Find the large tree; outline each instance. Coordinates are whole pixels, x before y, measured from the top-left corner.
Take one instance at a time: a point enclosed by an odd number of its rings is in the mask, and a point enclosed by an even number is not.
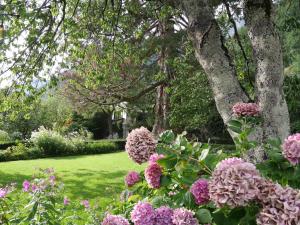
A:
[[[51,58],[59,49],[68,53],[72,51],[74,46],[84,46],[88,43],[99,40],[100,35],[105,36],[112,40],[112,48],[117,40],[137,40],[145,38],[144,34],[157,25],[151,19],[153,14],[161,11],[163,15],[167,15],[164,10],[169,6],[173,7],[175,27],[184,28],[186,17],[188,21],[188,33],[193,43],[196,56],[207,76],[212,89],[217,108],[225,124],[232,118],[232,106],[238,102],[247,102],[256,100],[260,106],[263,120],[261,126],[257,127],[253,138],[261,143],[268,139],[278,137],[283,140],[289,133],[289,116],[282,88],[283,80],[283,64],[281,44],[273,19],[276,12],[274,3],[270,0],[262,0],[228,1],[188,0],[177,1],[175,0],[155,1],[122,0],[118,1],[97,0],[91,1],[71,0],[49,1],[35,2],[29,3],[18,1],[14,3],[8,1],[2,6],[6,11],[6,18],[10,18],[4,24],[10,37],[5,41],[2,47],[7,49],[10,44],[15,42],[16,36],[27,30],[25,34],[26,44],[12,60],[8,68],[13,70],[16,78],[23,77],[24,82],[31,85],[33,77],[44,64],[42,62],[51,62]],[[226,37],[216,17],[216,12],[220,11],[222,4],[226,9],[230,21],[234,23],[234,18],[231,13],[240,16],[245,23],[252,47],[255,69],[255,76],[254,99],[250,98],[249,94],[241,84],[237,76],[236,67],[226,45]],[[139,33],[130,34],[125,30],[130,26],[141,28]],[[162,46],[160,55],[167,55],[166,46]],[[160,64],[163,71],[168,71],[162,59]],[[162,29],[160,33],[165,34],[166,29]],[[157,92],[161,93],[162,87]],[[24,67],[29,69],[24,71]],[[234,25],[236,34],[237,29]]]

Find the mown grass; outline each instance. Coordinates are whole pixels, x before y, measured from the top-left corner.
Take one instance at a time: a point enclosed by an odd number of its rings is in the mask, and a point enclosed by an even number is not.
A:
[[[76,156],[30,160],[22,161],[4,162],[0,163],[0,186],[13,182],[16,182],[20,189],[24,179],[30,179],[37,168],[54,168],[58,176],[65,185],[66,195],[71,198],[82,199],[88,199],[101,204],[102,205],[106,204],[115,198],[119,196],[120,192],[124,189],[124,177],[128,170],[135,170],[140,171],[145,168],[136,164],[130,160],[125,152],[121,152],[117,153],[105,154],[100,155],[80,156]]]

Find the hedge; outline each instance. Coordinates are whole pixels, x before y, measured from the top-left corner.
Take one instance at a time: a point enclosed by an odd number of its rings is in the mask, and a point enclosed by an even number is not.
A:
[[[33,144],[29,142],[10,143],[6,149],[0,151],[0,162],[6,161],[21,160],[41,158],[57,156],[66,156],[79,155],[102,154],[107,153],[118,152],[124,150],[125,144],[125,140],[100,140],[96,141],[92,141],[80,142],[73,143],[75,147],[71,148],[65,148],[64,151],[56,151],[60,154],[54,155],[49,153],[52,151],[48,151],[47,147],[52,147],[48,145],[42,146],[33,146]]]

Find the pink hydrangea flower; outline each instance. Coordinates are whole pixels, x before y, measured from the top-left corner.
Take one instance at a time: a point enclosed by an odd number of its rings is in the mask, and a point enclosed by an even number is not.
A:
[[[209,183],[209,195],[211,200],[219,207],[226,205],[230,207],[244,206],[256,198],[259,192],[259,185],[262,179],[259,173],[254,165],[243,160],[238,158],[230,158],[222,161],[218,164],[212,175],[211,180]]]
[[[147,162],[152,154],[155,153],[156,145],[156,141],[153,136],[151,132],[147,129],[143,127],[132,130],[127,136],[125,148],[130,158],[134,161],[139,164],[142,164],[143,162]]]
[[[296,133],[296,134],[291,135],[287,138],[285,140],[282,147],[283,149],[283,155],[286,159],[290,161],[291,164],[294,165],[298,164],[300,161],[300,133]]]
[[[236,103],[232,108],[233,113],[237,116],[241,117],[242,116],[258,116],[260,111],[259,106],[255,103],[246,103],[238,102],[240,103]]]
[[[156,161],[165,157],[163,154],[159,154],[155,153],[151,155],[149,159],[149,163],[155,163],[158,162]]]
[[[70,204],[70,199],[69,201],[68,197],[65,196],[63,202],[64,205],[66,206]]]
[[[144,202],[138,202],[134,207],[132,212],[131,213],[131,219],[134,224],[135,225],[155,225],[156,215],[155,211],[151,205],[151,204]]]
[[[25,180],[23,183],[23,190],[24,192],[28,192],[30,189],[31,184],[30,183],[28,180]]]
[[[82,200],[81,203],[86,209],[90,208],[90,205],[88,200]]]
[[[198,219],[194,218],[194,212],[184,208],[177,208],[179,209],[175,209],[174,212],[172,219],[174,225],[199,225]]]
[[[160,188],[160,181],[162,173],[162,168],[156,163],[150,163],[146,169],[145,170],[145,178],[149,186],[149,187],[157,189],[158,188]]]
[[[205,179],[199,179],[191,186],[190,191],[193,194],[195,201],[196,204],[199,205],[207,203],[209,200],[209,196],[208,181]]]
[[[113,215],[107,214],[103,221],[101,225],[130,225],[128,221],[128,220],[121,216],[117,215]]]
[[[260,192],[258,196],[258,200],[262,203],[263,207],[262,211],[259,214],[257,218],[257,224],[259,225],[272,224],[276,225],[280,224],[281,225],[300,224],[300,200],[299,191],[288,187],[283,187],[278,184],[268,180],[263,180],[260,185]]]
[[[173,209],[170,208],[166,206],[161,206],[161,207],[155,210],[156,214],[156,220],[155,224],[158,225],[173,225],[172,219],[173,215]]]
[[[0,188],[0,198],[5,198],[8,193],[8,189],[6,188]]]
[[[139,173],[138,173],[134,171],[130,171],[125,178],[125,183],[128,187],[132,187],[135,184],[140,181],[140,177]]]

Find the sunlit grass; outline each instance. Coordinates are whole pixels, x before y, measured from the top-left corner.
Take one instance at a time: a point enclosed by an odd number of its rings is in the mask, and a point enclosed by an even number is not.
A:
[[[0,163],[0,186],[13,182],[16,182],[20,188],[24,179],[30,179],[36,168],[54,168],[57,173],[58,177],[62,180],[65,185],[66,195],[71,198],[82,199],[87,199],[98,202],[102,205],[119,196],[120,192],[124,189],[124,176],[128,170],[134,170],[141,171],[144,167],[136,164],[129,159],[126,153],[123,152],[119,153],[85,156],[76,156],[33,160],[6,162]]]

